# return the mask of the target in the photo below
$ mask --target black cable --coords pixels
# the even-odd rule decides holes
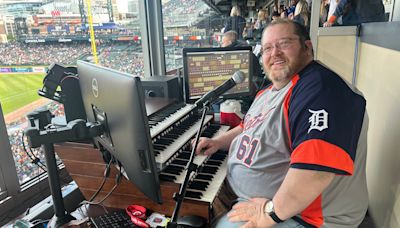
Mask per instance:
[[[47,166],[43,164],[38,157],[34,154],[32,150],[29,150],[32,152],[32,156],[28,151],[26,145],[24,141],[25,136],[25,132],[23,131],[22,131],[22,136],[21,138],[23,149],[27,156],[31,159],[31,163],[35,164],[36,165],[45,172],[47,172],[47,170],[43,167],[46,167]]]
[[[103,176],[103,180],[101,184],[97,190],[88,201],[91,202],[93,201],[100,192],[104,185],[106,181],[108,176],[109,176],[111,164],[112,164],[113,158],[111,158],[104,171]]]
[[[121,180],[122,172],[122,168],[119,162],[118,161],[119,168],[119,172],[116,176],[116,182],[112,189],[111,189],[103,199],[97,202],[82,201],[82,203],[80,204],[82,204],[99,205],[103,203],[113,192],[118,186]]]

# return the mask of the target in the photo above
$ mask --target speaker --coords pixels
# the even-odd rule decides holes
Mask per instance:
[[[178,101],[183,101],[182,90],[182,89],[179,83],[179,79],[178,76],[151,76],[153,77],[149,77],[141,78],[142,84],[146,97],[163,97],[172,99],[176,99]]]

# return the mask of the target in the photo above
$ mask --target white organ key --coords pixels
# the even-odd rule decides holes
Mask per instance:
[[[153,138],[159,134],[167,128],[176,122],[176,121],[184,116],[194,109],[194,105],[190,104],[186,104],[185,106],[178,110],[170,116],[165,119],[154,126],[150,128],[150,132],[151,138]]]

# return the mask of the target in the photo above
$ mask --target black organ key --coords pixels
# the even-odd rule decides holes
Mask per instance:
[[[186,160],[176,159],[172,161],[172,164],[183,165],[184,166],[189,162]]]
[[[165,181],[172,182],[176,180],[176,177],[175,176],[162,173],[162,174],[159,175],[159,179],[163,181]]]
[[[212,180],[213,176],[208,174],[202,174],[200,173],[196,175],[196,179],[209,181]]]
[[[173,140],[161,137],[155,141],[155,144],[168,145],[170,145],[173,141]]]
[[[209,160],[205,163],[208,165],[220,166],[222,163],[222,161]]]
[[[221,161],[225,159],[226,155],[227,154],[215,153],[212,155],[211,155],[210,159],[215,160],[219,160]]]
[[[179,135],[170,133],[168,133],[164,136],[163,137],[171,139],[175,139],[174,140],[179,138]]]
[[[183,151],[176,157],[178,158],[187,160],[191,158],[190,157],[191,153],[189,152]]]
[[[201,181],[197,181],[196,180],[192,181],[189,185],[189,188],[203,191],[207,189],[205,188],[207,188],[209,184],[207,182]]]
[[[202,167],[202,172],[205,173],[210,174],[214,174],[218,171],[218,167],[206,166],[206,165]]]
[[[161,151],[167,148],[165,147],[167,146],[157,144],[153,144],[153,148],[157,150],[161,150]]]
[[[177,168],[172,166],[168,166],[168,167],[164,169],[165,174],[166,173],[178,175],[183,171]]]
[[[201,192],[197,192],[188,190],[185,195],[187,197],[201,199],[202,194]]]

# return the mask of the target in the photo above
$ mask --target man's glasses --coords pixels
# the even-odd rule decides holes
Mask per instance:
[[[282,38],[274,44],[266,44],[262,47],[261,51],[262,55],[267,54],[265,55],[270,55],[275,47],[278,50],[286,50],[292,46],[293,42],[294,41],[300,39],[298,38]]]

